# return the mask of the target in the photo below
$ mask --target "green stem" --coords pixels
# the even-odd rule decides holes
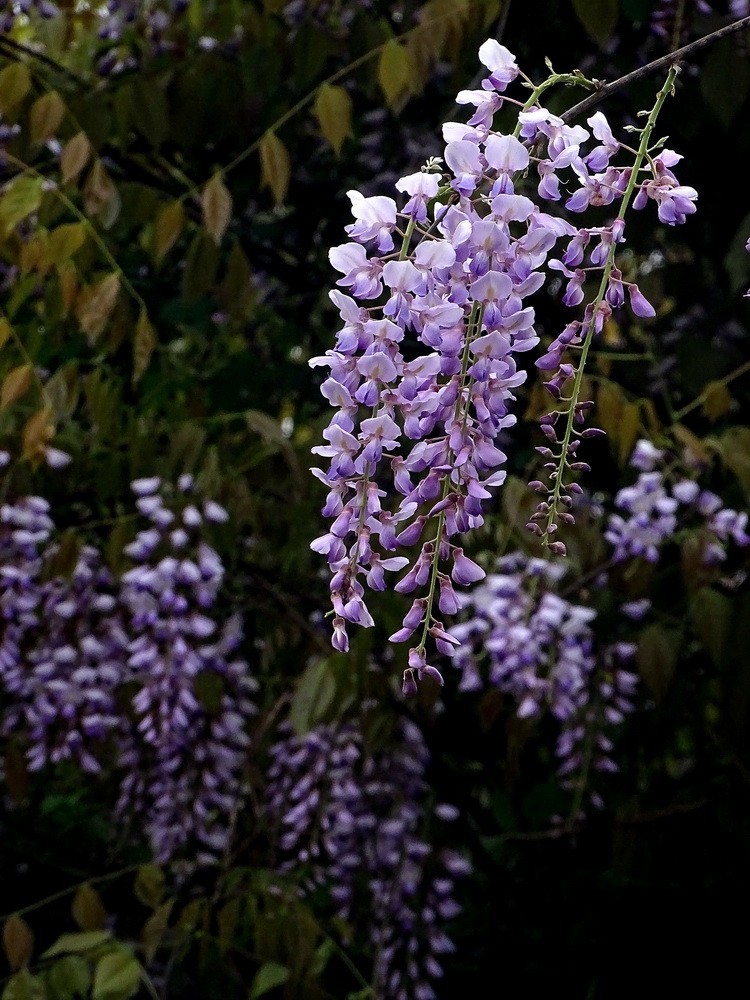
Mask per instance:
[[[438,521],[434,541],[430,579],[421,640],[417,648],[421,651],[425,650],[427,636],[432,623],[432,612],[435,596],[440,557],[439,553],[445,520],[445,511],[441,510],[438,516]],[[467,334],[462,359],[462,367],[460,377],[462,386],[456,404],[455,416],[457,417],[464,389],[463,384],[468,368],[471,344],[477,331],[481,328],[483,308],[480,304],[475,302],[467,324]],[[445,474],[441,498],[441,502],[446,499],[450,490],[450,482],[451,472]],[[465,425],[469,402],[467,397],[463,417],[463,425]]]
[[[563,473],[565,469],[574,425],[577,404],[580,394],[585,365],[594,334],[594,325],[598,308],[604,299],[615,260],[617,244],[613,241],[609,249],[603,274],[596,297],[589,307],[591,312],[582,347],[566,417],[565,428],[561,445],[561,457],[551,497],[542,541],[545,546],[549,546],[549,536],[553,533],[557,518],[563,484]],[[659,92],[642,133],[637,153],[616,221],[623,221],[631,200],[641,166],[647,154],[648,147],[659,113],[672,90],[679,68],[674,64],[670,69],[663,87]]]

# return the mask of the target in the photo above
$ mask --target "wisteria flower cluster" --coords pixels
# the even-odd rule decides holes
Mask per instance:
[[[613,547],[613,561],[617,563],[639,557],[650,563],[658,563],[662,547],[675,536],[679,528],[694,522],[701,529],[704,541],[702,555],[705,566],[718,566],[727,559],[727,546],[732,543],[742,549],[750,544],[750,536],[747,531],[748,513],[725,507],[717,494],[701,487],[694,479],[683,477],[676,468],[669,468],[667,452],[644,439],[637,443],[630,460],[630,465],[639,471],[639,477],[633,485],[622,488],[613,499],[617,511],[609,516],[605,538]]]
[[[462,598],[462,620],[452,627],[461,644],[452,655],[453,664],[462,671],[461,690],[479,690],[488,685],[511,697],[520,718],[538,719],[550,714],[560,726],[555,748],[563,786],[581,791],[589,782],[592,772],[610,772],[618,770],[613,755],[612,731],[634,708],[633,696],[638,679],[628,668],[636,649],[631,643],[615,642],[601,646],[592,630],[597,612],[591,607],[574,603],[555,592],[566,571],[565,565],[516,553],[500,558],[495,572]],[[590,793],[594,804],[601,805],[600,795],[595,789]]]
[[[373,955],[373,990],[382,1000],[434,999],[433,983],[442,976],[441,957],[455,949],[442,926],[461,911],[454,897],[454,880],[469,873],[469,864],[452,850],[436,851],[423,837],[428,787],[425,776],[430,757],[419,729],[410,720],[402,720],[396,738],[384,749],[369,749],[366,719],[317,727],[302,737],[286,730],[272,748],[264,813],[277,833],[280,870],[308,871],[307,890],[325,885],[337,914],[349,921],[356,913],[363,917]],[[443,803],[433,809],[438,818],[452,820],[456,809]]]
[[[315,453],[328,460],[327,468],[312,470],[329,490],[323,513],[332,524],[311,546],[326,557],[331,571],[334,648],[346,652],[348,624],[372,626],[364,589],[385,590],[387,572],[405,571],[393,589],[415,596],[393,642],[412,640],[403,689],[412,693],[420,677],[442,678],[426,658],[429,638],[440,653],[449,653],[458,640],[444,628],[442,617],[457,612],[455,588],[479,581],[485,572],[465,554],[456,537],[482,525],[484,504],[504,481],[506,456],[498,446],[498,435],[515,423],[514,392],[526,380],[520,357],[538,345],[534,309],[526,301],[545,284],[545,270],[561,272],[569,279],[563,301],[572,308],[584,300],[584,282],[592,272],[600,277],[599,294],[549,347],[537,365],[551,373],[547,386],[559,407],[542,420],[551,486],[536,480],[533,485],[547,495],[529,524],[555,552],[564,553],[565,545],[554,537],[559,521],[572,521],[572,495],[582,488],[564,479],[586,468],[576,453],[581,439],[601,432],[594,428],[578,429],[592,403],[579,399],[582,373],[590,341],[626,296],[637,315],[653,315],[653,307],[615,265],[615,248],[624,241],[624,213],[633,195],[636,209],[653,199],[663,222],[677,225],[695,210],[696,190],[679,185],[671,169],[681,157],[668,150],[649,152],[651,132],[677,71],[671,72],[634,150],[618,142],[600,111],[588,119],[590,130],[571,125],[542,106],[539,96],[553,83],[582,81],[580,75],[553,75],[522,104],[504,93],[520,73],[513,54],[491,39],[480,46],[480,59],[489,72],[480,89],[460,92],[457,101],[475,108],[467,124],[450,122],[443,126],[445,171],[436,160],[395,184],[406,200],[400,210],[393,198],[349,192],[355,222],[346,228],[350,241],[330,250],[330,261],[341,276],[331,297],[343,321],[334,349],[309,363],[330,369],[321,391],[336,410]],[[577,228],[558,214],[545,213],[523,190],[531,167],[538,173],[537,197],[554,205],[563,199],[561,180],[577,189],[563,202],[569,213],[621,203],[617,219],[605,226]],[[513,133],[493,130],[494,113],[507,106],[521,106]],[[632,156],[628,166],[614,167],[612,159],[622,151]],[[561,238],[566,241],[560,260],[549,256]],[[595,144],[587,153],[582,147],[593,137]],[[580,350],[577,365],[568,356]]]
[[[37,496],[5,502],[0,510],[0,683],[8,696],[1,731],[25,739],[30,771],[70,761],[92,775],[112,761],[121,781],[117,810],[123,822],[137,816],[145,825],[156,858],[167,861],[190,843],[200,861],[213,859],[227,847],[232,817],[242,799],[248,723],[255,710],[252,695],[255,686],[246,663],[237,652],[242,633],[239,618],[222,615],[218,608],[223,574],[222,560],[204,537],[207,525],[226,520],[226,512],[217,502],[199,500],[191,476],[181,476],[176,491],[169,491],[157,476],[133,482],[137,509],[149,522],[125,551],[135,565],[118,578],[110,572],[96,547],[84,544],[67,576],[49,572],[60,549],[47,501]]]

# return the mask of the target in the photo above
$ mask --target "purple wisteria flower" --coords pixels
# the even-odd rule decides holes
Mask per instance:
[[[702,489],[696,480],[683,477],[676,468],[668,468],[668,454],[644,439],[637,442],[629,463],[641,472],[635,483],[619,490],[614,499],[617,510],[610,515],[604,537],[613,547],[613,560],[617,563],[639,557],[651,563],[659,562],[663,546],[673,539],[680,529],[699,528],[703,542],[702,559],[705,566],[718,566],[727,559],[729,543],[743,548],[750,544],[750,536],[747,531],[748,513],[724,507],[721,498],[710,490]]]
[[[424,838],[423,829],[428,816],[425,773],[430,757],[419,729],[409,720],[401,720],[394,738],[383,747],[368,747],[366,719],[319,726],[300,737],[285,728],[272,748],[264,812],[275,836],[280,872],[305,872],[304,889],[327,888],[335,913],[346,920],[363,913],[369,948],[373,957],[372,982],[374,995],[385,1000],[434,1000],[434,982],[442,976],[441,957],[455,948],[442,926],[461,911],[454,897],[454,881],[472,870],[464,858],[450,850],[436,850]],[[433,810],[437,819],[453,819],[457,811],[443,803]]]
[[[167,860],[190,843],[196,843],[199,861],[209,861],[226,850],[231,834],[231,819],[244,793],[244,768],[249,739],[246,726],[256,710],[251,696],[256,687],[247,665],[236,653],[242,636],[238,618],[225,619],[216,612],[224,570],[220,557],[203,537],[206,525],[227,520],[226,510],[211,500],[199,503],[191,476],[181,476],[174,501],[165,503],[159,477],[136,480],[132,485],[138,509],[149,523],[125,550],[136,565],[122,576],[120,595],[128,637],[126,677],[138,687],[133,699],[134,724],[122,727],[122,763],[128,772],[122,783],[118,810],[122,815],[135,814],[143,818],[157,860]]]
[[[631,696],[637,679],[625,668],[636,648],[628,643],[600,646],[592,629],[597,615],[593,608],[572,602],[555,592],[567,569],[561,564],[514,553],[499,559],[497,570],[462,598],[462,620],[451,629],[462,644],[452,653],[453,664],[462,671],[460,690],[477,691],[489,685],[512,697],[518,717],[535,719],[550,714],[560,726],[555,750],[559,762],[558,773],[565,788],[582,788],[589,780],[591,770],[603,772],[618,769],[612,757],[611,731],[633,707]],[[597,792],[590,793],[592,802],[601,803]],[[584,752],[584,745],[595,748],[591,753]]]

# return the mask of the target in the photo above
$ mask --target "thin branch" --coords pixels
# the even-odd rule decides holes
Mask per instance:
[[[0,53],[10,59],[18,61],[20,56],[26,56],[45,65],[79,85],[87,85],[89,81],[79,76],[47,55],[6,36],[0,38]]]
[[[595,92],[565,112],[561,117],[566,121],[580,117],[615,92],[621,90],[642,79],[648,77],[685,60],[717,41],[745,29],[750,29],[750,15],[723,27],[651,62],[609,83],[600,83]]]

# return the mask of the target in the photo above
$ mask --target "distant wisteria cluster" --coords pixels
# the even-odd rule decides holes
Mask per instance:
[[[564,786],[576,789],[588,786],[593,773],[617,771],[610,732],[635,708],[632,698],[638,679],[629,669],[636,647],[629,642],[600,643],[592,629],[597,615],[593,607],[574,603],[556,592],[567,568],[562,564],[514,553],[499,559],[496,570],[462,599],[462,619],[452,630],[461,643],[452,656],[453,664],[463,672],[459,688],[470,691],[493,687],[511,697],[520,718],[538,719],[550,714],[559,725],[556,747],[558,771]],[[595,788],[590,794],[595,804],[602,804]]]
[[[23,740],[30,772],[69,761],[92,775],[112,766],[121,777],[117,811],[123,823],[137,818],[145,827],[156,858],[166,861],[190,845],[202,861],[218,856],[227,846],[233,814],[242,800],[248,723],[255,710],[248,665],[237,652],[241,636],[240,621],[218,610],[224,566],[206,538],[206,527],[228,516],[217,502],[199,500],[191,476],[182,476],[173,490],[156,477],[133,482],[137,510],[149,522],[126,549],[134,567],[114,577],[96,547],[84,544],[64,573],[53,571],[65,543],[56,538],[47,500],[35,496],[6,501],[0,509],[0,681],[7,704],[2,715],[2,732]]]
[[[393,642],[411,641],[404,690],[413,692],[420,677],[441,675],[426,659],[429,639],[440,653],[449,653],[458,640],[444,628],[442,616],[456,613],[455,587],[477,582],[484,574],[455,540],[483,523],[483,506],[506,477],[498,436],[515,423],[514,392],[527,379],[520,358],[539,344],[534,309],[526,301],[544,285],[549,270],[567,278],[563,303],[575,309],[586,299],[584,284],[599,282],[580,319],[572,320],[538,360],[556,407],[540,421],[550,445],[540,448],[550,476],[531,485],[545,495],[529,525],[554,553],[563,554],[566,546],[557,538],[558,523],[571,523],[577,473],[588,468],[577,451],[582,440],[602,432],[581,426],[592,403],[579,397],[587,349],[616,308],[628,301],[636,316],[654,316],[654,309],[617,266],[615,252],[625,239],[625,210],[655,202],[661,223],[677,225],[695,211],[696,190],[679,184],[672,169],[682,157],[650,140],[658,112],[673,84],[674,69],[641,131],[637,152],[616,140],[602,112],[588,118],[589,129],[568,123],[545,108],[539,98],[551,84],[582,82],[580,75],[552,75],[522,103],[504,93],[520,73],[513,54],[493,39],[480,47],[480,60],[488,72],[481,89],[461,92],[456,100],[475,109],[467,124],[452,121],[443,126],[444,155],[395,183],[405,198],[401,209],[393,198],[349,192],[355,222],[346,228],[350,241],[329,251],[341,288],[330,293],[343,322],[334,348],[310,363],[330,369],[321,390],[335,412],[315,453],[327,460],[327,468],[312,470],[329,491],[323,511],[330,529],[311,544],[330,563],[334,648],[348,649],[347,625],[372,626],[364,589],[385,590],[387,573],[405,571],[393,589],[414,597]],[[594,207],[611,212],[619,204],[616,218],[598,226],[576,227],[559,212],[580,213]],[[494,114],[509,104],[521,108],[512,134],[493,130]],[[546,213],[525,191],[531,169],[538,175],[535,197],[555,211]],[[560,259],[550,256],[561,240]]]
[[[712,491],[701,488],[698,482],[681,474],[676,468],[669,469],[668,453],[646,440],[639,440],[630,459],[630,465],[640,472],[635,484],[620,489],[614,499],[615,512],[609,516],[605,537],[613,548],[613,561],[617,563],[634,558],[641,558],[653,564],[659,560],[662,547],[674,537],[680,529],[700,528],[702,540],[702,560],[706,566],[717,566],[726,561],[728,546],[732,544],[742,548],[750,545],[747,512],[725,507],[720,497]]]
[[[436,995],[432,984],[442,976],[441,959],[455,948],[442,926],[461,911],[454,897],[455,880],[470,873],[469,864],[453,850],[436,850],[425,838],[424,827],[429,814],[426,774],[430,756],[418,727],[404,719],[386,747],[373,746],[365,712],[361,720],[319,726],[302,737],[287,729],[272,748],[264,812],[275,834],[279,870],[307,873],[306,890],[327,888],[335,914],[367,929],[373,962],[373,994],[385,1000],[432,1000]],[[457,815],[455,808],[441,803],[432,809],[436,818],[448,822]]]

